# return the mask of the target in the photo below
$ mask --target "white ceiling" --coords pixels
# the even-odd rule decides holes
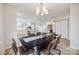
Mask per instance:
[[[50,19],[55,17],[64,16],[68,14],[69,14],[69,9],[71,4],[67,3],[44,3],[44,6],[46,6],[48,10],[48,14],[40,17],[41,16],[36,16],[36,12],[35,14],[36,10],[36,8],[40,5],[37,3],[11,3],[7,5],[9,5],[17,8],[17,9],[25,14],[25,17],[36,19]]]

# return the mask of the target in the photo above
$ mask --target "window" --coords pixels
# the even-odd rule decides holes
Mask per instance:
[[[21,19],[22,18],[17,18],[16,20],[17,26],[17,30],[24,30],[26,25],[27,25],[25,20]]]

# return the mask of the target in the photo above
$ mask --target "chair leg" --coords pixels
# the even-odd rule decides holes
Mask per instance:
[[[35,51],[33,48],[33,56]]]
[[[50,55],[55,55],[51,53],[50,53]]]
[[[62,54],[60,53],[62,52],[58,49],[54,49],[56,50],[59,52],[58,55]],[[52,53],[50,51],[48,55],[55,55]]]
[[[34,51],[33,54],[34,56]]]
[[[58,53],[60,56],[61,52],[59,49],[55,49],[60,52]]]
[[[50,52],[50,51],[50,49],[48,55],[55,55]]]

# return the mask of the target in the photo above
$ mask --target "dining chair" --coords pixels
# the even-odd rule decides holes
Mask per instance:
[[[41,44],[40,49],[40,51],[44,52],[45,55],[48,54],[48,47],[49,43],[53,40],[52,34],[51,36],[46,37],[46,41],[45,42]]]
[[[47,47],[42,48],[40,49],[42,54],[49,55],[54,55],[54,52],[58,54],[59,56],[61,53],[62,52],[58,49],[57,48],[58,43],[60,38],[60,36],[57,36],[59,37],[55,37],[57,38],[51,41],[50,42],[47,46]]]
[[[27,49],[23,46],[17,47],[17,43],[16,43],[15,39],[12,39],[12,47],[15,54],[16,55],[20,54],[21,55],[27,55],[33,53],[34,56],[34,49],[33,48],[29,49]]]
[[[54,49],[56,49],[58,44],[60,43],[61,35],[57,35],[56,38],[57,41],[56,42]]]
[[[55,42],[49,43],[52,44],[53,47],[50,47],[49,50],[49,54],[55,55],[54,54],[54,52],[57,52],[59,56],[61,53],[62,52],[58,49],[57,48],[58,44],[60,43],[61,35],[57,35]]]

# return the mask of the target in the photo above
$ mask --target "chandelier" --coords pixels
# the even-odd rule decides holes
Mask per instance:
[[[36,15],[38,15],[42,16],[46,14],[48,14],[48,10],[47,9],[43,4],[44,3],[40,3],[39,7],[37,7],[36,11]]]

